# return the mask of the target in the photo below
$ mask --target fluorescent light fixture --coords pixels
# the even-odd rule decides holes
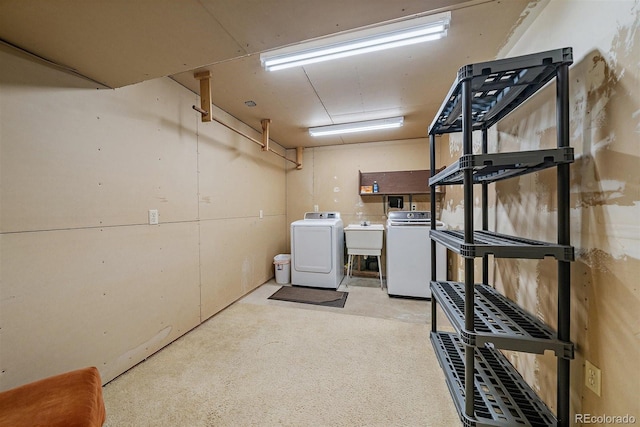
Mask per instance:
[[[310,136],[318,136],[333,135],[367,131],[401,127],[403,125],[404,117],[400,116],[401,117],[396,117],[372,120],[324,126],[308,128]]]
[[[403,20],[379,26],[375,26],[301,43],[297,45],[262,53],[260,57],[263,66],[266,70],[273,71],[366,53],[419,43],[437,39],[446,36],[451,16],[450,11],[440,14],[417,18]]]

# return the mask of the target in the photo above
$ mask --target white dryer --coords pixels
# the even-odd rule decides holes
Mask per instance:
[[[295,221],[291,225],[291,284],[296,285],[337,289],[344,276],[344,227],[339,212],[307,212],[302,220]]]

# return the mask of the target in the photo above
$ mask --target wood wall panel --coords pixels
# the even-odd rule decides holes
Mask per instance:
[[[372,143],[310,148],[304,151],[303,170],[287,169],[287,223],[302,219],[305,212],[313,211],[316,204],[320,211],[340,211],[345,226],[350,223],[359,223],[366,220],[376,223],[386,223],[385,208],[382,196],[360,196],[360,171],[400,171],[426,169],[430,167],[429,152],[429,140],[425,138],[400,141],[385,141]],[[430,210],[428,196],[414,196],[412,201],[418,203],[417,210]],[[405,199],[405,208],[409,210],[408,195]],[[293,150],[289,150],[289,156],[294,154]]]
[[[285,215],[266,216],[262,219],[250,218],[242,218],[223,220],[208,220],[200,222],[201,256],[202,308],[203,321],[274,276],[273,257],[286,250],[285,231]],[[243,245],[231,243],[244,241]]]
[[[272,153],[261,151],[261,146],[215,122],[199,123],[198,147],[199,189],[199,216],[204,220],[226,218],[249,217],[258,217],[261,209],[266,216],[285,214],[285,178],[284,167],[291,164]],[[261,134],[229,116],[214,107],[214,117],[223,118],[232,126],[261,141]]]
[[[2,333],[0,390],[3,385],[34,380],[51,374],[89,365],[98,365],[105,382],[147,357],[197,325],[199,321],[198,231],[195,222],[149,226],[112,227],[1,235],[2,295]]]
[[[194,97],[170,80],[156,80],[121,89],[97,91],[93,88],[75,88],[35,86],[26,81],[23,85],[3,86],[0,98],[2,151],[0,172],[3,188],[0,207],[0,232],[44,230],[147,223],[148,209],[158,209],[162,222],[192,220],[197,218],[197,154],[194,116],[186,116]],[[21,64],[30,69],[39,65],[26,62]],[[0,81],[8,70],[0,71]]]

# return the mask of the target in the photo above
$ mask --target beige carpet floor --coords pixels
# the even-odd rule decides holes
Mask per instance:
[[[234,304],[144,362],[107,384],[103,389],[107,413],[106,426],[173,426],[459,426],[460,422],[429,340],[429,325],[318,310],[301,309],[297,303],[286,306],[254,304],[249,300]]]

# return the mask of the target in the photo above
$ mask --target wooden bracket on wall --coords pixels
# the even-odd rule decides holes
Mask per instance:
[[[303,152],[304,148],[302,147],[296,147],[296,168],[297,170],[301,170],[303,166],[302,164],[303,156]]]
[[[274,150],[269,146],[270,134],[270,127],[271,119],[261,119],[262,133],[262,142],[256,139],[239,130],[234,128],[219,120],[213,118],[212,112],[211,79],[211,72],[207,70],[200,72],[194,73],[194,77],[200,81],[200,89],[201,107],[194,105],[191,107],[201,114],[202,122],[208,122],[215,121],[233,131],[255,143],[261,146],[262,151],[269,151],[279,156],[285,160],[295,164],[297,169],[302,169],[302,147],[296,147],[296,161],[292,160]]]
[[[211,85],[211,75],[210,71],[206,70],[201,72],[194,73],[194,77],[200,81],[200,90],[201,106],[199,110],[202,116],[201,118],[202,122],[208,122],[212,121],[212,108]]]
[[[271,120],[269,119],[263,119],[261,120],[262,130],[262,150],[265,151],[269,151],[269,131]]]

